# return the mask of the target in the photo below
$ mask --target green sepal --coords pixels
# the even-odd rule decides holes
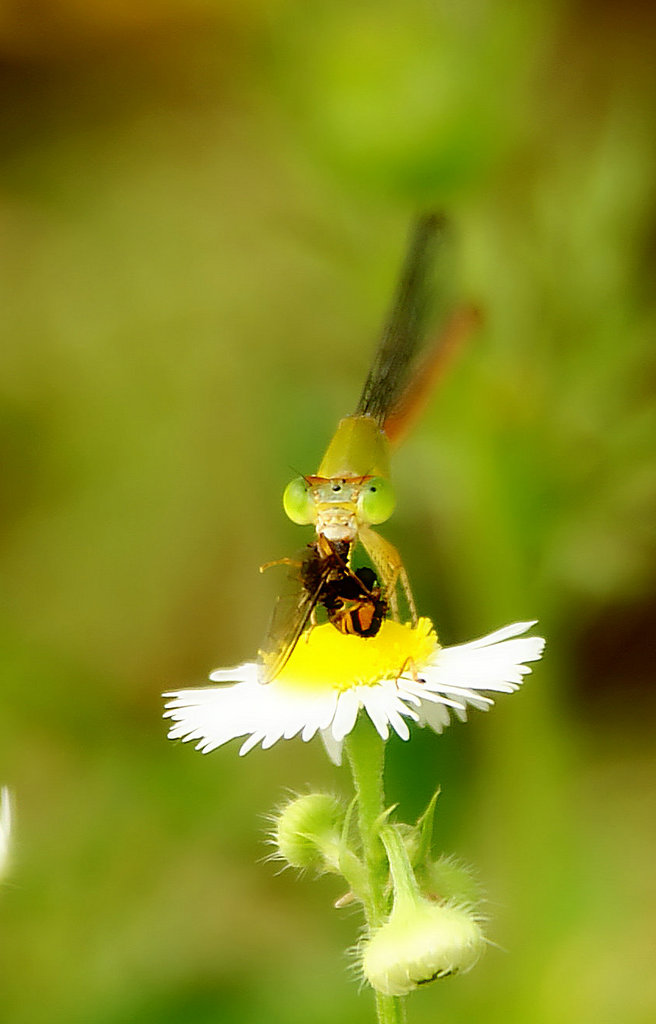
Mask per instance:
[[[429,802],[424,812],[417,821],[416,828],[418,839],[416,854],[413,860],[413,866],[420,865],[428,861],[430,855],[432,844],[435,811],[438,798],[442,789],[438,787]]]

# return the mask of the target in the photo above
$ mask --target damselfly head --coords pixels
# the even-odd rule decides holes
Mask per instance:
[[[318,534],[326,537],[332,541],[351,541],[355,539],[358,529],[358,510],[360,497],[367,478],[353,477],[331,478],[310,476],[294,478],[286,488],[283,497],[285,512],[292,521],[300,525],[314,524]]]
[[[315,524],[318,533],[326,536],[331,540],[354,540],[360,525],[377,525],[386,521],[395,509],[395,496],[393,487],[388,478],[378,476],[338,477],[301,476],[293,479],[286,488],[283,497],[284,510],[292,521],[300,525]]]

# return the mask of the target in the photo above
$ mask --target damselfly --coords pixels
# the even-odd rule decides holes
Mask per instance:
[[[299,561],[280,560],[295,567],[298,593],[286,610],[280,604],[275,613],[267,647],[262,654],[268,679],[273,679],[282,669],[305,630],[315,624],[317,612],[322,607],[329,621],[342,632],[369,638],[377,633],[386,614],[399,619],[399,593],[403,594],[411,620],[416,623],[416,609],[406,570],[395,547],[372,528],[389,519],[396,504],[390,477],[390,451],[398,444],[424,404],[451,351],[475,324],[476,312],[468,306],[454,313],[418,365],[417,355],[431,321],[434,273],[437,256],[447,230],[443,216],[432,213],[420,216],[414,224],[392,306],[354,414],[341,420],[315,475],[299,476],[292,480],[284,492],[283,503],[288,517],[297,524],[315,526],[316,536]],[[361,543],[374,568],[353,569],[351,561],[356,544]]]

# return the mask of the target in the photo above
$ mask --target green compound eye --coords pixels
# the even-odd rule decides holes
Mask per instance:
[[[390,481],[382,477],[373,477],[363,485],[358,500],[358,510],[361,518],[365,523],[373,525],[383,523],[392,515],[396,502],[394,490]]]
[[[283,504],[285,512],[291,521],[299,525],[306,525],[314,522],[315,516],[314,502],[307,483],[304,477],[300,476],[293,479],[286,487],[283,496]]]

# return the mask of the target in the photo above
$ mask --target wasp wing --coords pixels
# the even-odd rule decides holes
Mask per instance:
[[[322,564],[318,559],[311,586],[306,585],[307,575],[303,573],[302,567],[311,556],[304,552],[304,559],[301,563],[301,570],[294,578],[296,584],[294,592],[277,598],[264,647],[260,654],[264,668],[265,682],[270,682],[278,676],[288,661],[294,649],[305,631],[315,609],[321,602],[322,593],[333,568],[329,563]]]

